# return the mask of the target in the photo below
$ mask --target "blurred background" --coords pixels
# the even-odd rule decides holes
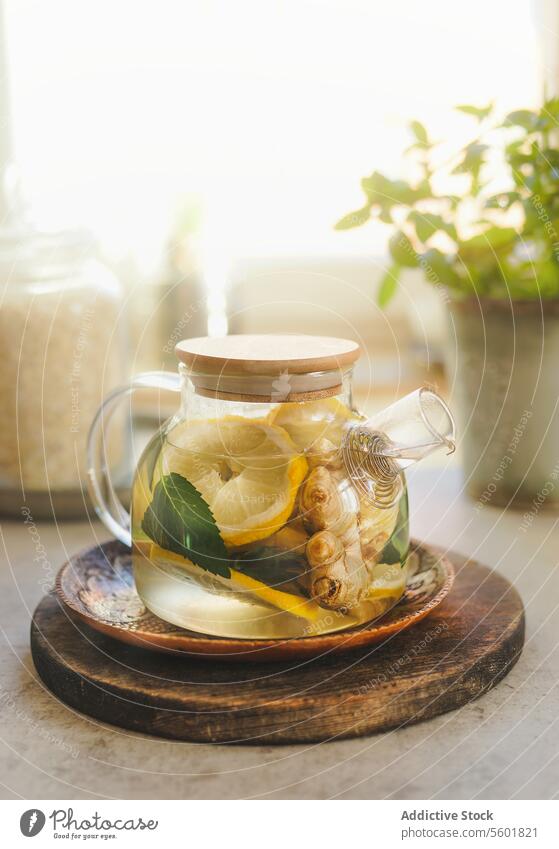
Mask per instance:
[[[427,333],[433,359],[439,360],[445,321],[436,295],[414,274],[386,317],[375,304],[375,282],[386,266],[387,226],[379,222],[347,233],[336,233],[332,226],[344,212],[359,204],[359,178],[374,169],[397,175],[409,142],[408,121],[416,116],[452,149],[461,146],[472,133],[467,117],[452,111],[456,103],[484,103],[493,98],[503,111],[538,103],[542,94],[547,5],[525,0],[472,0],[462,13],[444,0],[379,2],[368,0],[297,0],[293,2],[163,2],[157,3],[5,0],[5,41],[11,110],[14,155],[24,196],[36,222],[45,229],[84,226],[93,232],[128,293],[135,369],[160,367],[164,345],[181,314],[187,323],[183,335],[215,334],[286,329],[359,336],[376,356],[378,381],[394,380],[394,369],[413,369]],[[394,363],[396,335],[400,364]]]
[[[186,336],[282,331],[336,335],[358,339],[366,352],[356,376],[357,396],[366,406],[372,395],[402,394],[427,379],[445,389],[446,316],[442,293],[425,282],[422,269],[405,269],[397,295],[384,311],[377,303],[376,286],[389,265],[387,246],[392,226],[379,220],[341,233],[333,228],[339,217],[362,204],[359,179],[374,170],[399,177],[412,117],[422,121],[444,150],[457,150],[472,138],[471,118],[454,110],[455,104],[494,102],[497,113],[538,106],[559,82],[559,3],[542,0],[472,0],[462,8],[443,0],[375,2],[368,0],[238,0],[234,3],[161,0],[157,3],[4,0],[1,149],[4,227],[18,230],[23,220],[41,232],[79,231],[94,239],[96,255],[114,282],[102,284],[111,306],[91,321],[111,328],[94,343],[90,327],[84,346],[105,369],[103,391],[129,374],[147,369],[174,368],[173,344]],[[84,430],[97,401],[96,391],[86,392],[85,366],[78,364],[82,400],[64,404],[69,424]],[[57,347],[56,336],[71,335],[75,346],[55,355],[76,368],[75,342],[84,325],[56,327],[51,316],[44,351],[27,355],[36,361]],[[112,368],[107,352],[118,336],[120,366]],[[17,346],[23,330],[13,330],[12,348]],[[4,305],[11,276],[4,272]],[[17,318],[8,311],[6,323],[13,329]],[[73,383],[70,366],[61,381]]]

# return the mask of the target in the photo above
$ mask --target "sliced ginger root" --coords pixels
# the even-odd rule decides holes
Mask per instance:
[[[311,596],[323,606],[336,610],[353,607],[360,601],[369,586],[370,576],[359,549],[359,541],[346,548],[340,538],[330,531],[323,530],[315,533],[309,540],[306,551],[309,564],[311,568],[308,574],[308,588]]]
[[[302,485],[299,502],[300,510],[304,524],[312,535],[307,543],[306,550],[307,559],[311,568],[306,576],[307,588],[311,596],[323,606],[335,610],[353,607],[361,601],[368,589],[371,578],[369,570],[361,551],[358,522],[359,503],[355,493],[341,471],[320,465],[313,468]]]

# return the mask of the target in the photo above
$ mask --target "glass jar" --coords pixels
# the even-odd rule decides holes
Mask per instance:
[[[101,421],[110,418],[120,395],[115,392],[100,411],[92,428],[90,444],[90,478],[93,497],[102,520],[118,538],[131,545],[137,591],[150,611],[167,621],[195,631],[228,637],[281,638],[317,635],[355,626],[380,616],[399,600],[405,589],[409,539],[408,502],[404,471],[407,466],[439,447],[455,448],[452,417],[443,401],[431,390],[421,389],[371,419],[365,419],[351,404],[351,371],[360,351],[354,342],[321,337],[279,336],[233,336],[222,339],[190,339],[178,344],[179,372],[141,375],[123,393],[148,385],[180,391],[180,409],[149,442],[139,461],[133,486],[131,520],[123,526],[121,510],[114,517],[104,499],[97,470],[104,442]]]
[[[43,233],[32,230],[0,231],[0,273],[3,285],[3,301],[0,313],[0,433],[0,510],[5,514],[20,515],[22,505],[26,505],[37,519],[51,517],[53,512],[59,518],[85,514],[83,487],[86,479],[85,449],[89,424],[104,395],[124,379],[117,324],[121,301],[120,287],[115,277],[95,256],[95,247],[90,236],[82,232]],[[113,443],[114,452],[122,449],[122,438],[118,444]]]

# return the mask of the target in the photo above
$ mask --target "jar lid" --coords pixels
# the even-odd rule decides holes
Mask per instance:
[[[178,357],[186,366],[198,393],[234,400],[261,401],[298,401],[338,394],[341,388],[342,377],[359,357],[360,351],[358,344],[351,340],[320,336],[287,335],[234,335],[222,337],[203,337],[184,340],[177,344],[175,350]]]

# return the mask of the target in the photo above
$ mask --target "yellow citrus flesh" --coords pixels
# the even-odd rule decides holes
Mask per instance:
[[[336,398],[329,398],[312,401],[283,403],[271,411],[268,416],[268,423],[284,428],[292,439],[299,451],[306,451],[310,449],[321,439],[327,439],[336,447],[340,446],[345,427],[350,423],[355,423],[361,420],[361,416]]]
[[[396,564],[379,564],[374,567],[373,578],[366,595],[366,600],[391,598],[396,601],[404,593],[406,582],[406,570],[398,563]]]
[[[234,547],[264,539],[279,530],[287,521],[292,513],[298,489],[308,470],[307,463],[285,430],[262,421],[231,416],[212,420],[195,420],[183,423],[172,430],[162,453],[162,461],[159,474],[179,473],[194,485],[208,504],[227,546]]]

